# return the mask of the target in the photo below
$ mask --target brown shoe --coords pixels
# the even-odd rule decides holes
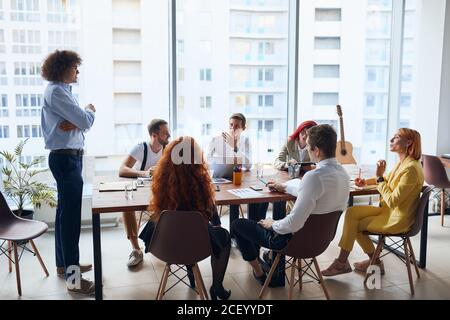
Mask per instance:
[[[370,264],[370,259],[354,263],[355,272],[356,271],[360,271],[358,272],[366,273],[368,268]],[[373,264],[377,266],[381,269],[380,270],[381,275],[385,275],[385,271],[383,261],[380,260],[379,263],[377,263]]]
[[[80,272],[83,273],[87,272],[91,270],[92,270],[92,264],[80,264]],[[57,267],[57,275],[61,277],[64,277],[65,275],[65,268],[63,267]]]
[[[85,295],[94,295],[95,293],[95,286],[94,282],[84,278],[81,278],[80,280],[79,287],[77,288],[75,287],[73,288],[69,286],[67,288],[69,292],[72,292]]]
[[[340,262],[336,258],[333,263],[325,270],[321,272],[323,276],[329,277],[352,272],[352,269],[348,261],[348,260],[344,263]]]

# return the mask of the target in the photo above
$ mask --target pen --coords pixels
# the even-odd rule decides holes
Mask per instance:
[[[257,179],[261,182],[267,187],[268,182],[267,182],[264,180],[260,178]]]

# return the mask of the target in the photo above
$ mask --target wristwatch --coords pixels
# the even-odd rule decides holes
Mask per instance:
[[[385,181],[383,176],[379,177],[378,177],[376,181],[378,182],[376,183],[381,183]]]

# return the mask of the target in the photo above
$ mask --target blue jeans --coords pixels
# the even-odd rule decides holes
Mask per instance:
[[[56,267],[65,267],[66,271],[69,266],[79,266],[79,242],[81,226],[81,212],[83,184],[82,173],[82,156],[62,154],[50,153],[49,158],[49,167],[57,183],[58,199],[58,203],[56,211],[55,228],[55,243]]]

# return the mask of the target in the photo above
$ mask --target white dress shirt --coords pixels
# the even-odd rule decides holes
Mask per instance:
[[[297,196],[297,198],[291,213],[281,220],[275,221],[272,226],[273,230],[279,234],[285,234],[294,233],[301,229],[310,215],[315,214],[325,214],[337,211],[342,211],[346,209],[349,196],[350,186],[350,178],[344,168],[334,158],[319,161],[315,170],[307,172],[302,179],[294,179],[284,184],[287,193]]]
[[[222,136],[218,136],[213,138],[208,147],[207,156],[208,162],[211,162],[211,159],[216,158],[227,158],[236,157],[238,160],[237,164],[242,164],[245,170],[250,170],[252,164],[251,161],[252,157],[251,150],[251,146],[250,142],[249,137],[242,133],[238,141],[237,146],[237,152],[234,152],[233,148],[229,144],[225,142]]]

